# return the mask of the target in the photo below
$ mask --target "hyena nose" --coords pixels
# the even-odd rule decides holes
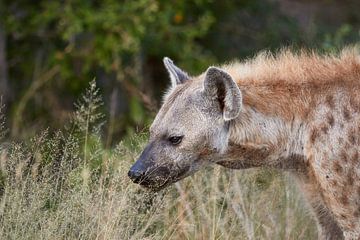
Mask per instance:
[[[143,178],[145,174],[146,173],[138,170],[130,169],[128,173],[129,178],[135,183],[140,183]]]

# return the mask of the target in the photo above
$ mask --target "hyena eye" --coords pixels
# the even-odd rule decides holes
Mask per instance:
[[[183,138],[183,136],[173,136],[169,137],[168,141],[169,139],[169,141],[172,145],[176,145],[180,144]]]

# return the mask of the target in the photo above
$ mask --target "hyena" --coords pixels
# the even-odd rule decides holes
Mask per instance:
[[[360,55],[356,48],[349,48],[336,55],[319,55],[313,52],[303,51],[296,53],[286,50],[274,55],[267,53],[262,53],[250,60],[243,62],[236,62],[219,67],[209,67],[206,72],[196,77],[192,77],[178,67],[168,58],[163,59],[171,79],[171,86],[164,98],[163,104],[150,128],[150,138],[148,144],[128,174],[134,182],[151,189],[158,190],[187,176],[210,164],[218,164],[231,169],[242,169],[256,167],[267,167],[281,169],[291,173],[310,204],[317,220],[320,239],[360,239],[360,72]]]

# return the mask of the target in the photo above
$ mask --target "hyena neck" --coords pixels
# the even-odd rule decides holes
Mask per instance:
[[[305,125],[302,120],[294,117],[291,121],[277,117],[271,116],[262,113],[253,107],[245,106],[243,113],[234,121],[230,124],[229,135],[229,143],[228,150],[222,159],[223,161],[218,163],[226,167],[235,168],[266,167],[278,168],[286,170],[302,170],[304,163],[304,156],[303,152],[304,146],[304,141]]]

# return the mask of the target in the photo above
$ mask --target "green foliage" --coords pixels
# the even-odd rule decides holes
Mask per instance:
[[[338,51],[341,47],[345,45],[348,38],[354,37],[353,34],[353,30],[354,30],[352,26],[348,24],[344,24],[339,29],[338,28],[334,34],[327,33],[324,35],[324,39],[322,45],[322,49],[323,49],[327,52],[334,52]],[[358,33],[358,38],[360,38],[360,30]]]
[[[5,121],[5,117],[4,108],[5,107],[2,103],[1,98],[0,100],[0,141],[2,141],[6,133]]]
[[[307,4],[288,12],[280,2],[255,0],[251,1],[222,1],[204,0],[182,1],[151,0],[119,1],[114,0],[98,1],[77,0],[73,1],[13,1],[3,0],[0,12],[2,17],[0,25],[4,27],[7,38],[6,52],[8,61],[12,92],[10,109],[11,135],[17,137],[29,131],[21,131],[18,126],[20,117],[26,129],[44,126],[60,127],[68,120],[74,98],[79,96],[88,83],[88,79],[95,77],[105,97],[105,107],[109,111],[110,125],[107,130],[107,145],[147,127],[159,105],[161,96],[169,81],[161,62],[162,57],[169,56],[190,73],[195,74],[202,72],[209,66],[221,61],[226,61],[251,55],[262,49],[275,49],[285,46],[322,48],[328,51],[359,40],[358,32],[360,20],[358,16],[352,12],[356,7],[356,1],[349,1],[349,6],[342,8],[342,14],[349,17],[349,21],[335,20],[338,25],[325,22],[318,5],[314,5],[314,11],[320,12],[305,25],[301,12],[308,14],[306,10]],[[337,5],[333,0],[329,4]]]
[[[187,68],[200,70],[215,60],[209,52],[204,50],[197,40],[204,36],[213,23],[212,11],[204,7],[209,6],[211,1],[197,1],[193,2],[181,1],[172,2],[168,1],[143,0],[133,1],[90,1],[78,0],[76,1],[39,1],[35,3],[19,2],[4,2],[8,7],[2,9],[5,29],[8,33],[8,55],[9,61],[15,61],[16,65],[9,67],[11,78],[15,80],[18,90],[29,88],[28,83],[22,79],[41,78],[43,73],[55,66],[60,68],[54,80],[41,88],[48,89],[56,101],[70,95],[78,95],[87,83],[87,79],[91,78],[95,75],[104,76],[109,79],[112,85],[123,85],[130,100],[127,111],[122,119],[129,126],[149,123],[146,110],[139,100],[139,95],[128,89],[137,89],[130,86],[140,86],[147,80],[142,69],[148,60],[154,56],[158,58],[159,64],[163,55],[168,55],[186,63]],[[46,104],[46,95],[37,95],[33,92],[24,100],[32,105],[33,112],[28,119],[37,118],[41,115],[49,119],[53,118],[43,112],[50,113],[54,111],[51,105]],[[40,105],[32,98],[45,103]],[[22,92],[15,91],[16,97]],[[163,91],[159,88],[156,94]],[[12,118],[20,118],[15,114]],[[18,107],[14,104],[15,112]],[[115,87],[111,85],[109,91]]]

